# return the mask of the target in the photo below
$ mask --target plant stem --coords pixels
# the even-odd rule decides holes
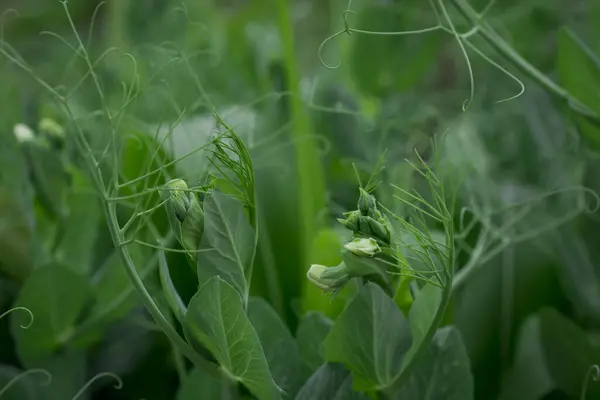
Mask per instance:
[[[294,35],[289,8],[288,0],[277,0],[280,30],[284,49],[284,61],[287,72],[286,77],[287,86],[294,95],[290,97],[291,105],[292,136],[295,142],[297,171],[299,182],[299,197],[298,210],[302,231],[301,256],[300,265],[307,265],[311,238],[315,229],[317,214],[323,206],[324,181],[319,162],[318,153],[314,139],[311,135],[311,123],[306,108],[302,102],[300,90],[300,77],[295,54]],[[303,274],[300,281],[304,280]]]
[[[455,7],[472,25],[478,29],[477,31],[486,41],[489,45],[493,48],[503,57],[510,62],[518,69],[545,89],[549,93],[560,100],[566,103],[570,109],[596,126],[600,127],[600,117],[568,92],[566,89],[557,84],[536,68],[526,60],[518,53],[487,23],[483,19],[481,15],[474,10],[466,0],[450,0]]]

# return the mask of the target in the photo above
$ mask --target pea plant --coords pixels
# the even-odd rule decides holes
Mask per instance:
[[[166,398],[174,394],[156,388],[168,385],[147,382],[147,393],[128,392],[128,383],[148,375],[121,377],[147,362],[148,369],[163,368],[152,379],[177,382],[176,399],[475,399],[477,377],[469,345],[453,314],[465,289],[490,260],[533,238],[552,234],[589,210],[585,197],[596,193],[584,187],[550,189],[511,203],[500,197],[487,164],[471,165],[472,158],[492,158],[464,126],[429,138],[424,150],[414,149],[403,159],[378,148],[377,162],[352,163],[350,206],[325,206],[324,176],[318,166],[319,149],[312,137],[299,82],[287,1],[277,1],[288,88],[252,101],[250,114],[259,129],[267,129],[260,112],[277,121],[285,113],[291,139],[283,141],[279,133],[255,139],[207,92],[204,79],[193,64],[194,57],[206,57],[210,50],[189,54],[199,43],[147,45],[145,50],[160,54],[164,64],[143,65],[130,53],[115,54],[114,46],[97,54],[92,41],[97,7],[85,38],[73,17],[71,4],[61,1],[70,38],[49,31],[41,33],[45,40],[57,41],[72,55],[61,85],[35,68],[0,34],[0,53],[14,69],[41,88],[43,108],[34,129],[22,122],[3,140],[2,165],[12,164],[18,173],[10,177],[16,205],[24,209],[22,243],[33,243],[29,249],[11,254],[21,266],[5,271],[15,283],[13,305],[0,318],[9,316],[8,329],[18,368],[0,366],[0,398],[80,399],[116,396]],[[588,124],[597,124],[598,116],[566,90],[549,80],[508,46],[483,19],[493,1],[479,14],[464,0],[450,1],[473,27],[466,33],[459,33],[443,0],[428,2],[437,25],[416,31],[378,32],[350,27],[351,1],[343,13],[344,28],[322,42],[317,52],[325,68],[324,45],[343,34],[370,36],[405,36],[437,32],[450,36],[466,59],[470,89],[461,111],[466,112],[475,101],[475,79],[467,48],[517,83],[521,91],[501,103],[521,97],[526,87],[519,79],[476,47],[470,39],[479,34],[496,50]],[[503,397],[520,385],[519,371],[529,366],[521,357],[532,337],[550,348],[549,325],[588,344],[585,332],[553,310],[542,310],[525,323]],[[545,351],[544,389],[584,394],[600,376],[590,345],[590,356],[575,366],[581,382],[567,381],[553,371],[557,360]],[[190,109],[180,107],[162,70],[173,67],[193,91]],[[279,175],[287,166],[297,174],[296,198],[286,203],[271,199],[292,185]],[[558,217],[555,208],[538,210],[555,197],[566,196],[577,205]],[[140,120],[136,113],[146,105],[165,112],[156,124]],[[292,303],[302,295],[324,304],[319,311]],[[315,111],[356,116],[359,112],[333,110],[316,105],[311,94],[308,107]],[[198,28],[185,4],[175,10],[194,29]],[[191,120],[193,145],[178,137]],[[290,146],[295,152],[296,166],[287,165]],[[276,222],[287,211],[295,217]],[[286,209],[280,212],[269,209],[274,203]],[[468,148],[471,158],[463,156],[460,147]],[[328,239],[324,250],[314,245]],[[329,306],[341,304],[334,316]],[[201,124],[192,119],[203,111]],[[281,231],[292,236],[278,239]],[[100,65],[114,62],[108,70]]]

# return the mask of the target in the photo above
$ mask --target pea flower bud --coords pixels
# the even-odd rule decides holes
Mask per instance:
[[[359,188],[360,193],[358,203],[358,209],[363,216],[371,215],[377,211],[376,202],[375,197],[367,192],[363,188]]]
[[[365,256],[372,257],[377,253],[381,251],[381,249],[377,243],[373,238],[357,238],[343,246],[354,254],[358,256]]]
[[[198,250],[204,229],[204,214],[201,206],[195,193],[187,191],[188,187],[185,181],[180,179],[173,179],[164,186],[171,190],[161,191],[161,196],[165,202],[165,207],[170,225],[174,232],[176,237],[184,249],[189,250],[188,256],[192,262],[196,262],[197,256],[196,250]]]
[[[316,264],[311,265],[311,266],[307,273],[307,278],[317,286],[326,292],[337,291],[341,289],[350,279],[347,272],[346,266],[343,263],[335,267],[328,267]]]
[[[359,229],[358,223],[360,216],[360,211],[356,210],[358,211],[354,211],[347,213],[343,215],[347,218],[343,219],[338,219],[339,222],[345,227],[349,230],[353,232],[357,232]]]

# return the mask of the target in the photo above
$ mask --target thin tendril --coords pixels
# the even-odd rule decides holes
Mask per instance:
[[[451,30],[454,35],[459,46],[464,56],[467,66],[469,75],[470,83],[470,97],[463,102],[462,107],[463,112],[468,110],[472,102],[474,97],[475,85],[473,72],[470,60],[466,50],[464,46],[463,41],[461,37],[456,30],[452,21],[443,3],[443,0],[438,0],[438,4],[446,20],[449,25]]]
[[[10,8],[4,11],[0,16],[0,45],[1,47],[4,43],[4,24],[6,16],[11,13],[15,14],[18,18],[20,15],[16,9]]]
[[[581,400],[585,400],[590,378],[597,382],[598,381],[600,380],[600,368],[597,364],[590,366],[587,372],[583,383],[581,396]]]
[[[25,325],[20,325],[22,329],[27,329],[31,326],[34,321],[34,316],[30,309],[29,309],[25,307],[19,307],[21,306],[17,307],[14,307],[6,311],[2,314],[0,315],[0,319],[1,319],[7,315],[15,311],[21,310],[26,312],[29,315],[30,319],[29,323]]]
[[[443,28],[440,24],[434,26],[416,30],[400,31],[374,31],[351,28],[347,18],[348,14],[356,14],[356,12],[350,9],[351,2],[349,2],[346,10],[342,13],[344,28],[337,32],[332,34],[321,42],[317,53],[320,61],[323,66],[329,69],[336,69],[341,65],[341,61],[339,59],[336,65],[330,65],[326,64],[323,58],[323,49],[326,43],[345,33],[349,35],[353,33],[371,35],[394,36],[413,35],[437,31]]]
[[[113,373],[107,372],[103,372],[97,374],[93,377],[73,396],[72,400],[76,400],[94,383],[100,379],[106,377],[110,377],[116,381],[114,388],[118,390],[122,389],[123,383],[120,377]]]
[[[47,370],[41,369],[30,369],[16,376],[9,381],[0,391],[0,398],[4,394],[14,385],[20,380],[30,375],[37,374],[42,374],[46,378],[45,382],[40,383],[44,386],[48,386],[52,380],[52,376]]]

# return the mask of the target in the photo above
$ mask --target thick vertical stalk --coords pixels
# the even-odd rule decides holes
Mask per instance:
[[[292,122],[292,137],[295,143],[298,180],[298,211],[301,227],[301,265],[308,265],[308,261],[310,241],[315,231],[317,213],[323,208],[324,179],[314,136],[311,131],[311,122],[306,108],[301,99],[300,86],[300,75],[296,58],[293,27],[289,7],[289,0],[277,0],[280,32],[282,39],[284,55],[284,63],[286,70],[286,85],[293,94],[290,100],[290,118]],[[299,277],[299,282],[303,282],[304,276]]]

